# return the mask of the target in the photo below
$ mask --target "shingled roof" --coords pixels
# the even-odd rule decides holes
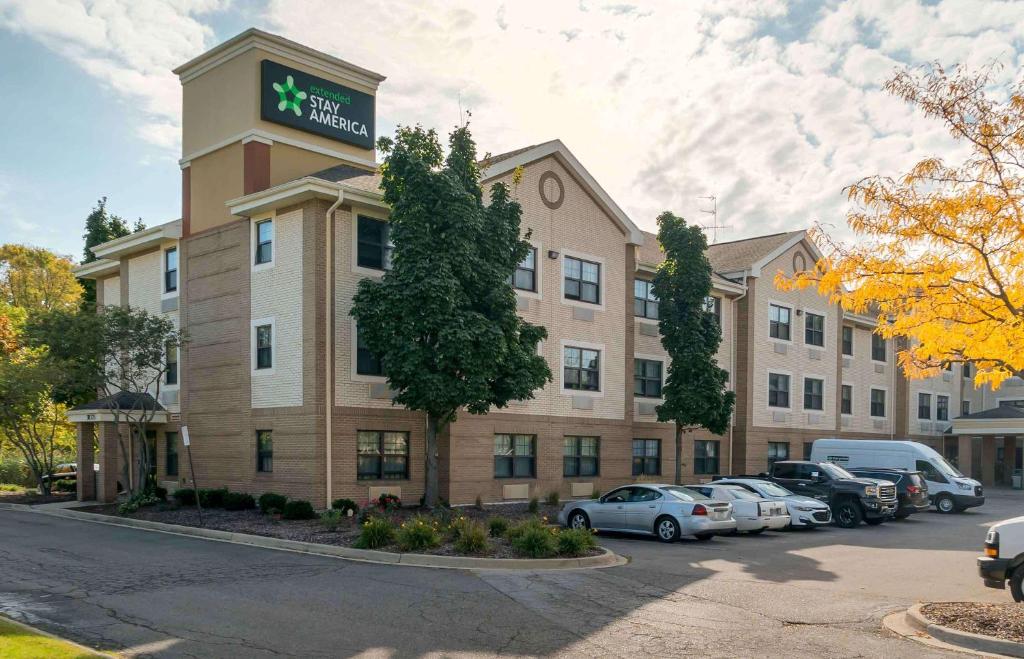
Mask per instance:
[[[342,183],[366,192],[380,193],[381,175],[376,171],[369,171],[346,165],[338,165],[307,175],[310,177],[317,178],[334,183]]]
[[[707,256],[714,271],[721,273],[730,273],[749,269],[754,264],[798,235],[802,236],[805,232],[801,230],[766,235],[709,245]]]

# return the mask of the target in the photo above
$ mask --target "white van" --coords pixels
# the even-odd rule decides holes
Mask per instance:
[[[941,513],[961,512],[968,508],[980,506],[984,503],[983,489],[981,483],[965,476],[932,448],[919,442],[898,440],[819,439],[814,441],[810,460],[817,462],[831,462],[846,468],[896,468],[922,472],[927,484],[931,501]]]

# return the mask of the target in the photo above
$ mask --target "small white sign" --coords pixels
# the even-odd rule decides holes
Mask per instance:
[[[180,428],[183,444],[186,447],[190,446],[190,442],[189,433],[187,426],[182,426]]]

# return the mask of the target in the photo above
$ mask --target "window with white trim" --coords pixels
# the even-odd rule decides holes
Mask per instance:
[[[804,409],[819,411],[823,410],[823,402],[824,398],[823,394],[824,384],[824,379],[804,377]]]
[[[566,256],[564,260],[564,285],[565,291],[564,295],[566,299],[580,301],[595,304],[600,304],[600,276],[601,264],[572,257]]]
[[[769,304],[770,336],[772,338],[789,341],[791,336],[791,309],[780,305]]]
[[[273,368],[273,324],[260,325],[255,328],[256,346],[256,369],[260,370]]]
[[[805,344],[813,346],[824,347],[824,328],[825,316],[809,312],[805,314]]]
[[[270,219],[257,222],[255,228],[255,245],[254,247],[255,257],[254,264],[258,265],[270,263],[273,259],[273,221]]]
[[[168,293],[177,291],[178,285],[178,251],[176,247],[168,248],[164,253],[164,292]]]
[[[790,376],[786,374],[773,373],[769,373],[768,380],[768,407],[789,408],[790,380]]]
[[[600,350],[566,346],[564,350],[563,388],[572,390],[593,391],[600,391]]]

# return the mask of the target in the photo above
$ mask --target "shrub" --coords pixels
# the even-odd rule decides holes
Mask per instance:
[[[552,491],[545,497],[545,501],[546,505],[551,506],[558,506],[560,501],[560,495],[558,491]]]
[[[173,499],[181,506],[194,506],[196,502],[196,495],[194,490],[189,488],[181,488],[174,491],[172,494]]]
[[[545,558],[553,555],[557,552],[556,536],[558,531],[547,527],[537,519],[522,523],[512,528],[509,532],[512,546],[516,553],[531,558]]]
[[[166,502],[168,494],[168,490],[163,487],[158,486],[154,488],[154,495],[162,501]]]
[[[477,495],[474,505],[477,510],[484,510],[484,506],[481,499],[480,495]]]
[[[401,524],[397,532],[397,543],[401,551],[419,551],[436,546],[441,543],[437,526],[437,522],[429,518],[417,515],[417,516]]]
[[[233,511],[250,510],[256,508],[256,502],[253,496],[247,493],[235,492],[228,492],[224,498],[223,505],[226,510]]]
[[[401,499],[396,495],[389,493],[382,493],[377,500],[377,506],[381,509],[387,511],[398,510],[401,506]]]
[[[493,517],[488,520],[489,532],[492,537],[500,537],[505,535],[509,529],[509,523],[507,519],[500,517]]]
[[[151,494],[139,493],[123,502],[118,508],[118,515],[124,515],[129,514],[137,511],[142,507],[158,503],[160,500]]]
[[[582,528],[578,529],[563,529],[556,535],[557,541],[557,550],[560,555],[576,557],[585,555],[597,546],[593,530]]]
[[[332,508],[320,514],[320,519],[327,531],[333,532],[349,517],[346,513],[339,509]]]
[[[225,498],[229,491],[227,488],[214,488],[212,489],[200,489],[198,493],[200,503],[203,508],[223,508]]]
[[[368,504],[368,505],[362,508],[362,510],[358,513],[357,518],[358,523],[361,525],[370,520],[375,518],[380,517],[380,512],[375,508]]]
[[[71,480],[63,479],[52,482],[51,490],[55,492],[75,492],[77,488],[76,482]]]
[[[356,548],[371,549],[376,549],[388,545],[394,541],[395,531],[393,526],[390,521],[385,518],[379,517],[371,517],[362,523],[360,536],[355,543]]]
[[[535,514],[539,511],[539,503],[538,498],[534,497],[529,500],[528,508],[528,512]]]
[[[18,459],[8,459],[6,460],[0,460],[0,483],[5,483],[23,486],[28,488],[35,487],[37,483],[28,465],[24,460]]]
[[[315,519],[317,516],[310,502],[305,500],[291,500],[286,503],[282,509],[282,518],[288,520],[304,520]]]
[[[460,538],[467,528],[472,522],[467,518],[463,516],[459,516],[451,521],[447,526],[447,532],[448,538],[451,542],[455,542]]]
[[[488,531],[482,524],[478,522],[469,521],[461,528],[459,536],[454,542],[454,547],[457,552],[464,554],[479,554],[485,552],[489,548]]]
[[[359,511],[359,507],[355,502],[350,499],[345,498],[341,498],[332,502],[331,509],[340,511],[344,516],[357,515]]]
[[[271,510],[276,510],[279,512],[283,510],[288,500],[287,496],[272,492],[268,492],[261,495],[258,499],[258,506],[262,513],[269,514]]]
[[[600,499],[601,495],[601,492],[597,489],[595,488],[591,496],[591,499],[595,500]]]
[[[0,492],[21,492],[26,489],[22,486],[14,484],[5,484],[0,484]]]

